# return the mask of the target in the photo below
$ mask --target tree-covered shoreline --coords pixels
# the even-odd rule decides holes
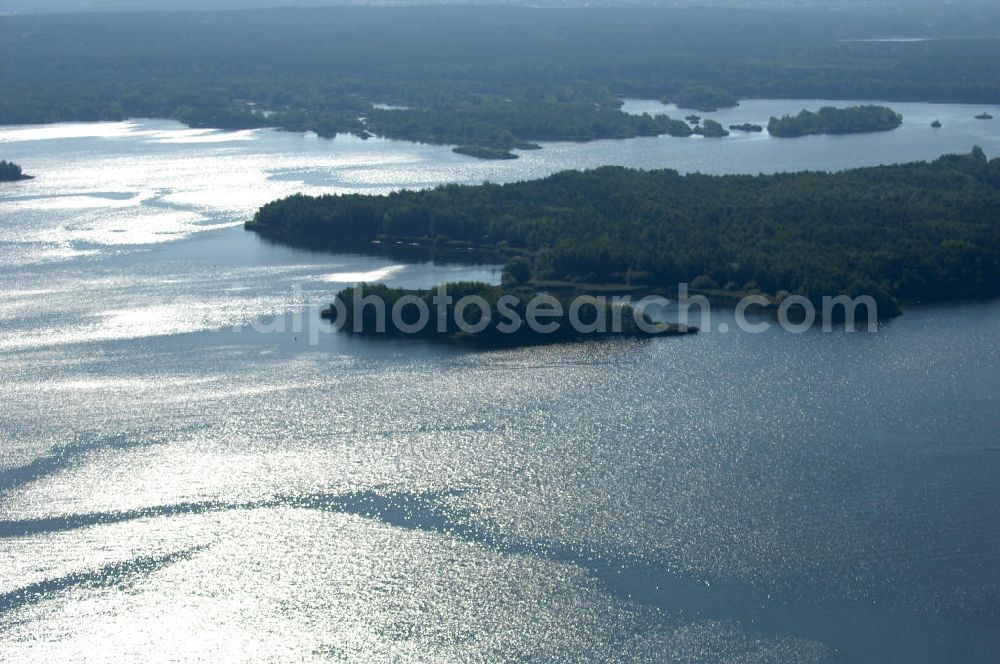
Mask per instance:
[[[671,170],[641,171],[609,166],[588,172],[568,171],[541,180],[503,185],[447,186],[419,192],[405,191],[382,196],[294,196],[264,205],[246,227],[276,241],[334,250],[394,241],[519,257],[528,262],[532,283],[670,290],[681,283],[718,295],[763,291],[777,301],[788,294],[802,294],[818,304],[823,296],[871,294],[879,303],[881,316],[895,315],[901,303],[1000,295],[1000,159],[988,160],[978,148],[968,155],[945,156],[935,161],[827,173],[809,172],[754,176],[681,175]]]
[[[584,8],[568,11],[514,7],[339,7],[231,12],[190,12],[45,16],[0,16],[0,32],[8,37],[0,46],[0,124],[109,120],[137,117],[170,117],[191,125],[234,129],[270,126],[331,136],[348,133],[485,149],[480,154],[496,156],[538,141],[585,140],[691,134],[683,121],[629,115],[620,110],[620,96],[670,100],[704,109],[733,105],[742,97],[858,99],[1000,103],[1000,39],[985,29],[982,16],[953,18],[939,27],[964,36],[917,43],[864,43],[844,39],[882,33],[926,31],[926,17],[908,12],[859,11],[856,15],[839,12],[648,8]]]
[[[713,112],[723,108],[731,108],[739,105],[739,97],[727,90],[713,86],[701,84],[687,86],[665,100],[666,103],[673,103],[681,109],[693,109],[704,112]]]
[[[321,316],[335,324],[339,330],[368,337],[421,339],[451,343],[463,343],[492,348],[604,339],[615,337],[642,338],[696,334],[699,328],[683,324],[655,322],[646,314],[627,304],[619,304],[595,298],[574,303],[567,297],[541,296],[531,288],[516,284],[493,285],[476,282],[455,282],[432,289],[413,289],[393,288],[378,284],[361,284],[341,290],[336,296],[340,308],[332,304],[321,312]],[[463,300],[478,299],[479,303],[463,307],[460,315],[457,310]],[[423,319],[416,305],[417,301],[423,305]],[[443,294],[447,296],[439,302],[435,299]]]
[[[890,131],[902,125],[903,117],[888,107],[871,105],[844,108],[824,107],[815,112],[803,109],[797,116],[772,117],[768,125],[768,132],[773,136],[787,138],[824,134],[839,135]]]

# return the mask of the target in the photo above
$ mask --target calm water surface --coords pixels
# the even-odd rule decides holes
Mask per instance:
[[[268,130],[237,132],[194,130],[166,121],[0,128],[0,156],[20,163],[38,179],[0,188],[0,661],[364,661],[991,662],[1000,654],[1000,302],[917,308],[872,334],[719,333],[732,315],[717,310],[708,331],[692,338],[592,343],[483,353],[419,343],[402,344],[345,338],[318,327],[314,310],[344,285],[363,280],[422,287],[453,279],[497,280],[496,267],[411,264],[375,257],[308,253],[266,244],[239,227],[259,204],[292,192],[382,191],[450,182],[508,181],[608,163],[717,173],[837,168],[927,158],[981,144],[991,156],[1000,154],[996,125],[971,119],[981,107],[894,104],[907,118],[901,130],[878,136],[780,140],[754,134],[719,141],[662,138],[547,146],[512,163],[472,161],[443,147],[341,137],[333,141]],[[723,122],[758,122],[822,102],[754,101],[713,116]],[[679,112],[652,102],[628,101],[627,110]]]

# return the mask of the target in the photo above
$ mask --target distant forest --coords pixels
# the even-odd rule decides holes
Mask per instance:
[[[192,125],[231,128],[274,126],[331,136],[344,132],[472,147],[507,150],[543,140],[582,140],[689,132],[682,121],[628,115],[620,111],[620,95],[662,99],[701,109],[727,106],[747,97],[911,100],[1000,103],[1000,39],[990,27],[1000,23],[1000,8],[985,6],[935,16],[932,9],[839,11],[635,8],[542,9],[523,7],[351,7],[234,12],[97,14],[0,17],[0,123],[111,120],[141,116],[171,117]],[[853,40],[899,34],[945,38],[903,43],[867,42]]]
[[[786,293],[802,294],[819,302],[822,296],[871,294],[884,314],[895,313],[898,303],[999,294],[1000,282],[1000,159],[989,160],[978,148],[968,155],[943,157],[933,162],[859,169],[832,174],[810,172],[759,176],[680,175],[674,170],[641,171],[610,166],[587,172],[568,171],[541,180],[503,185],[447,186],[420,192],[400,192],[382,196],[294,196],[264,205],[247,227],[273,239],[316,248],[350,249],[379,240],[388,245],[400,239],[446,248],[462,243],[489,245],[514,257],[507,271],[520,281],[626,285],[668,289],[683,281],[706,291]]]

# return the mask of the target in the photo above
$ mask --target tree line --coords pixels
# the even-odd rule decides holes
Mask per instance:
[[[888,107],[872,105],[865,105],[840,109],[828,106],[814,112],[803,109],[797,116],[772,117],[768,125],[768,133],[778,137],[797,137],[809,135],[828,134],[838,135],[887,131],[895,129],[901,125],[903,120],[902,116]]]
[[[575,302],[567,297],[541,296],[529,288],[508,284],[498,286],[477,282],[455,282],[433,289],[409,289],[393,288],[380,284],[362,284],[344,289],[336,295],[337,301],[320,313],[322,317],[336,324],[340,330],[367,336],[404,337],[471,343],[492,347],[515,346],[617,336],[633,337],[678,336],[697,333],[698,327],[678,324],[655,323],[648,314],[624,303],[616,304],[606,299],[592,298]]]
[[[641,171],[615,167],[563,172],[541,180],[501,185],[449,185],[426,191],[405,191],[382,196],[351,195],[312,197],[297,195],[264,205],[246,226],[274,239],[320,248],[354,248],[378,241],[406,240],[445,248],[463,243],[493,249],[497,255],[520,256],[528,262],[527,277],[536,283],[561,282],[671,288],[685,282],[701,289],[734,292],[761,291],[779,297],[786,293],[802,294],[819,304],[823,295],[872,295],[886,312],[894,312],[898,303],[999,294],[1000,282],[1000,160],[989,161],[978,147],[971,154],[947,156],[932,162],[859,169],[836,173],[807,172],[775,175],[683,176],[672,170]]]
[[[174,118],[192,125],[231,128],[273,126],[331,136],[343,132],[457,145],[510,149],[543,140],[585,140],[688,132],[682,121],[630,117],[618,108],[620,95],[664,99],[699,108],[730,106],[742,97],[855,98],[1000,103],[1000,40],[986,28],[989,17],[967,17],[953,9],[931,22],[917,12],[752,11],[731,9],[591,8],[569,12],[516,7],[329,8],[157,14],[92,14],[45,16],[0,16],[0,124],[106,120],[148,116]],[[923,34],[929,25],[964,37],[902,43],[854,42],[843,38],[890,34]],[[380,102],[402,107],[395,111],[375,106]]]

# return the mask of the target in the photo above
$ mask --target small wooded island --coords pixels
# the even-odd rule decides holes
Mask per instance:
[[[694,133],[709,138],[721,138],[729,136],[730,134],[721,124],[714,120],[709,119],[705,119],[701,125],[694,130]]]
[[[3,160],[0,163],[0,181],[4,182],[19,181],[21,180],[32,179],[33,176],[23,174],[21,166],[14,163]]]
[[[569,298],[549,297],[546,302],[551,312],[535,320],[530,303],[539,295],[534,289],[513,283],[508,271],[501,286],[472,282],[449,283],[442,287],[451,300],[439,308],[433,299],[440,289],[419,290],[392,288],[378,284],[363,284],[340,291],[336,297],[343,306],[340,311],[333,304],[321,312],[322,317],[336,324],[340,330],[364,336],[388,338],[401,337],[470,344],[481,347],[509,347],[616,337],[645,338],[660,336],[680,336],[698,333],[698,327],[669,323],[656,323],[647,315],[626,304],[615,306],[608,301],[584,302],[575,309]],[[376,309],[372,305],[353,307],[354,298],[377,297],[385,306],[381,322]],[[463,307],[460,325],[456,313],[457,303],[468,297],[480,298],[488,313],[479,306]],[[426,316],[422,318],[416,300],[423,303]],[[389,314],[398,305],[398,318]]]
[[[419,245],[431,257],[522,261],[523,282],[538,289],[615,293],[668,292],[684,282],[708,296],[722,298],[753,292],[768,294],[776,302],[789,293],[804,295],[819,306],[823,296],[870,294],[878,302],[880,318],[898,315],[900,303],[1000,295],[1000,159],[989,160],[978,147],[969,154],[945,156],[934,161],[826,173],[810,172],[770,175],[682,175],[672,170],[641,171],[609,166],[586,172],[567,171],[539,180],[507,184],[449,185],[423,191],[404,191],[381,196],[353,195],[313,197],[296,195],[264,205],[245,227],[274,240],[318,249],[380,251],[379,247]]]
[[[817,112],[803,110],[796,116],[771,117],[767,131],[773,136],[785,138],[825,134],[839,135],[888,131],[898,128],[902,123],[903,117],[888,107],[866,105],[840,109],[832,107],[823,107]]]

